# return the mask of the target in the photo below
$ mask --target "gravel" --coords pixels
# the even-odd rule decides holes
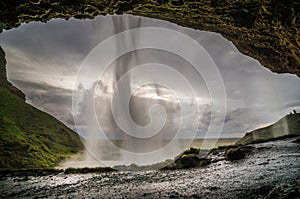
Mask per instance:
[[[94,174],[96,173],[82,174],[57,174],[42,176],[4,176],[0,177],[0,198],[37,198],[41,197],[54,198],[266,198],[287,198],[291,197],[299,199],[300,183],[300,144],[293,141],[297,138],[290,138],[288,139],[250,145],[255,147],[253,151],[241,160],[231,162],[221,159],[205,167],[182,170],[164,171],[117,172]]]

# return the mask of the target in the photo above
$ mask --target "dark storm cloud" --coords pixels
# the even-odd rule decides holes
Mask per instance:
[[[56,87],[50,85],[46,83],[40,83],[32,82],[17,80],[12,80],[13,84],[22,89],[26,96],[26,100],[31,104],[51,114],[60,120],[70,125],[74,125],[72,113],[72,94],[73,94],[72,90]]]

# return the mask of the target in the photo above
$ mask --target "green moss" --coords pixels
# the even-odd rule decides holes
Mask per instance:
[[[232,161],[237,160],[243,159],[245,156],[254,150],[255,147],[249,146],[231,146],[227,148],[225,152],[225,159],[228,160]]]
[[[233,42],[241,52],[259,60],[265,66],[275,72],[283,73],[287,72],[296,74],[300,77],[300,53],[299,49],[300,41],[299,12],[299,2],[291,0],[284,1],[270,0],[232,0],[228,1],[220,0],[202,0],[198,1],[190,0],[145,0],[139,1],[135,0],[127,1],[101,1],[97,0],[87,1],[62,1],[50,0],[32,1],[28,0],[16,1],[5,0],[0,3],[0,17],[1,25],[0,29],[8,29],[19,26],[22,22],[39,21],[45,22],[52,18],[63,18],[68,19],[72,17],[81,18],[93,18],[98,15],[115,14],[123,14],[125,13],[161,19],[176,23],[180,25],[202,30],[206,30],[220,33],[225,37]]]
[[[197,148],[191,147],[191,148],[185,151],[184,151],[183,155],[192,154],[194,154],[199,155],[200,149],[201,148]]]
[[[183,154],[180,158],[175,161],[176,165],[177,164],[179,168],[185,168],[198,167],[199,165],[200,159],[198,155],[194,154]]]
[[[27,104],[20,98],[14,95],[4,88],[0,87],[0,164],[0,168],[50,168],[54,166],[63,159],[82,149],[82,144],[77,134],[68,129],[68,128],[51,116],[38,110]]]
[[[225,153],[225,157],[226,159],[231,161],[238,160],[239,160],[245,157],[246,154],[239,148],[230,148],[228,149],[227,149]]]
[[[178,157],[176,159],[174,162],[176,164],[170,165],[172,166],[167,168],[172,169],[179,169],[186,168],[201,167],[209,165],[211,163],[211,159],[205,158],[200,158],[199,156],[200,148],[195,148],[191,147],[191,148],[185,151]]]
[[[173,166],[177,169],[187,168],[202,167],[209,165],[211,163],[211,159],[204,158],[200,158],[199,155],[195,154],[184,154],[179,157],[179,158],[175,160],[175,165]]]

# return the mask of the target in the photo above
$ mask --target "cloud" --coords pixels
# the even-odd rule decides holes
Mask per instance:
[[[231,111],[227,111],[225,119],[225,123],[226,123],[232,120],[235,120],[244,113],[248,111],[248,109],[246,108],[241,108],[239,107],[234,110],[230,112]]]
[[[52,86],[46,83],[41,83],[33,82],[18,80],[12,80],[13,84],[19,88],[25,93],[27,102],[35,106],[40,109],[45,111],[51,114],[60,120],[69,125],[74,125],[72,113],[72,97],[73,91],[66,89]]]
[[[22,25],[18,28],[0,33],[0,43],[6,52],[8,76],[10,80],[26,94],[27,101],[37,107],[53,115],[71,127],[74,125],[72,114],[72,91],[78,69],[86,56],[98,43],[119,32],[133,28],[149,26],[154,27],[165,27],[185,33],[199,42],[205,49],[218,67],[223,79],[227,97],[226,99],[213,99],[212,104],[226,102],[227,110],[222,136],[241,135],[247,131],[275,121],[293,109],[298,110],[300,105],[300,79],[294,75],[288,74],[276,74],[261,66],[258,61],[240,53],[234,45],[219,34],[180,27],[174,24],[164,21],[125,15],[123,16],[99,16],[92,20],[82,20],[72,19],[68,20],[56,19],[51,20],[47,23],[33,22]],[[129,63],[135,66],[139,64],[156,61],[171,66],[188,79],[195,90],[197,97],[206,99],[210,97],[205,81],[186,60],[173,54],[159,50],[146,49],[134,52],[138,59],[134,59],[132,54],[125,55],[120,58],[125,63]],[[210,123],[211,111],[213,107],[204,103],[201,111],[200,129],[205,129]],[[172,81],[184,97],[185,93],[180,81]],[[103,103],[98,109],[109,109],[108,104]],[[172,80],[171,75],[160,72],[160,75]],[[112,86],[105,86],[106,92],[112,91]],[[89,107],[82,106],[82,112],[86,111]],[[102,80],[103,84],[111,80],[107,79]],[[145,74],[136,74],[136,77],[141,77]],[[181,47],[190,50],[188,46]],[[88,118],[82,117],[82,122]]]

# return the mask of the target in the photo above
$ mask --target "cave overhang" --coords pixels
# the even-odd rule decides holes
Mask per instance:
[[[229,1],[219,0],[202,0],[198,1],[194,0],[145,0],[141,1],[133,0],[128,1],[70,0],[18,0],[14,1],[8,0],[4,0],[0,2],[0,33],[4,29],[9,29],[17,27],[22,23],[27,23],[33,21],[37,21],[46,22],[53,18],[61,18],[68,19],[73,17],[80,19],[94,18],[99,15],[116,14],[129,14],[160,19],[166,20],[186,27],[220,33],[229,40],[243,53],[258,60],[264,66],[277,73],[292,73],[300,76],[300,43],[299,10],[300,4],[292,0],[266,0],[262,1],[258,0],[250,0],[246,1],[242,0]]]

